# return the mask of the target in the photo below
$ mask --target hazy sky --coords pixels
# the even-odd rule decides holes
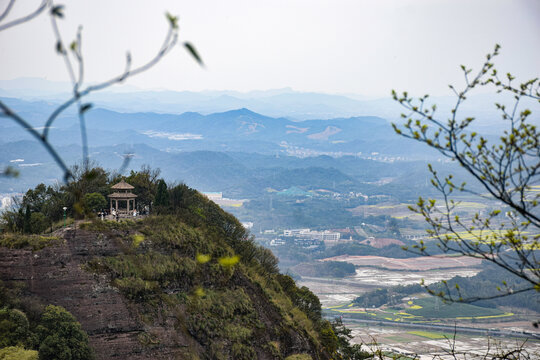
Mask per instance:
[[[162,62],[146,73],[130,80],[128,84],[143,88],[182,90],[236,90],[243,91],[291,87],[296,90],[332,93],[352,93],[376,96],[387,96],[392,88],[418,93],[448,94],[447,84],[461,82],[460,64],[467,64],[477,69],[496,42],[502,45],[502,54],[497,60],[498,69],[526,77],[538,77],[540,70],[540,0],[373,0],[330,1],[304,0],[203,0],[191,1],[80,0],[64,1],[66,18],[61,21],[61,31],[67,39],[72,39],[79,24],[83,25],[83,50],[86,61],[87,79],[93,81],[103,80],[122,71],[126,49],[132,51],[135,66],[147,59],[159,48],[166,31],[165,11],[180,15],[181,38],[194,43],[206,63],[206,69],[200,69],[180,46]],[[32,22],[0,32],[0,79],[6,80],[21,77],[39,77],[51,80],[68,80],[61,58],[55,54],[52,32],[48,16],[43,14]],[[22,14],[37,5],[40,1],[18,0],[11,17]],[[0,0],[0,6],[4,8],[9,1]]]

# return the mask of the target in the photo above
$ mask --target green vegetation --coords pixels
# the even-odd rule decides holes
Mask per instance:
[[[430,339],[440,339],[451,338],[453,337],[448,335],[450,334],[445,334],[436,332],[432,332],[419,330],[416,330],[412,331],[407,332],[410,334],[419,336],[424,337]]]
[[[21,296],[21,288],[16,285],[10,287],[0,282],[0,359],[30,359],[51,360],[90,360],[95,357],[88,343],[88,337],[74,317],[62,307],[50,305],[44,308],[38,304]]]
[[[96,213],[107,207],[107,201],[105,197],[101,194],[99,193],[87,193],[89,194],[85,194],[84,198],[85,210],[89,213],[93,212]]]
[[[4,348],[0,348],[0,360],[38,360],[38,352],[34,350],[27,350],[20,347],[11,346]]]
[[[351,210],[368,203],[362,198],[352,198],[344,197],[336,198],[320,196],[309,197],[301,199],[284,197],[271,194],[264,194],[245,203],[243,207],[230,209],[233,214],[242,219],[250,219],[256,223],[257,228],[268,229],[276,229],[301,228],[306,227],[316,229],[326,229],[330,227],[341,228],[359,226],[363,223],[381,226],[386,229],[375,235],[383,237],[395,237],[394,233],[385,227],[392,217],[387,214],[365,216]],[[415,227],[418,222],[402,219],[393,219],[402,227]]]
[[[285,360],[312,360],[312,358],[310,355],[304,354],[296,354],[288,356]]]
[[[396,286],[389,288],[379,289],[368,292],[356,298],[352,303],[366,308],[369,307],[379,307],[386,304],[390,305],[394,305],[400,302],[402,298],[412,294],[423,292],[423,289],[421,285],[411,285],[407,286]]]
[[[147,217],[139,221],[112,222],[96,220],[82,227],[87,230],[105,233],[116,238],[122,252],[114,256],[95,257],[85,266],[88,271],[106,275],[112,284],[141,309],[140,317],[146,323],[157,321],[156,314],[168,313],[176,318],[178,328],[183,328],[203,346],[206,355],[215,358],[251,359],[257,356],[257,344],[263,342],[266,350],[283,357],[290,355],[289,343],[291,334],[300,334],[319,355],[338,353],[348,341],[340,342],[330,323],[321,317],[321,306],[317,297],[305,287],[299,288],[289,276],[279,274],[276,259],[268,249],[259,246],[236,219],[193,189],[182,184],[171,188],[161,187],[169,196],[159,195],[163,201],[156,209],[161,215]],[[143,342],[153,344],[160,339]]]
[[[93,354],[91,349],[88,344],[88,336],[82,331],[81,326],[72,315],[63,308],[58,306],[49,305],[45,309],[40,323],[36,328],[36,332],[39,339],[39,358],[45,360],[49,359],[64,360],[84,360],[93,358]]]
[[[74,180],[63,186],[47,186],[40,184],[33,189],[28,190],[22,199],[14,199],[15,203],[11,210],[2,212],[0,219],[7,231],[14,233],[39,234],[48,230],[53,231],[55,224],[63,221],[64,215],[63,207],[67,208],[65,213],[67,217],[80,219],[85,217],[90,218],[95,217],[96,213],[108,207],[106,197],[111,191],[110,187],[122,179],[118,174],[110,173],[103,169],[98,167],[84,171],[76,165],[72,170]],[[157,188],[157,178],[160,170],[153,170],[143,166],[141,170],[137,172],[133,171],[124,179],[134,186],[138,195],[137,202],[139,210],[151,205]]]
[[[162,178],[158,183],[156,196],[155,197],[155,206],[157,207],[168,206],[169,202],[169,195],[167,191],[167,186],[164,180]]]
[[[26,235],[20,234],[7,233],[7,234],[0,235],[0,247],[6,247],[12,249],[17,249],[30,248],[35,251],[40,250],[46,247],[56,244],[60,243],[61,240],[55,236]]]
[[[401,115],[405,122],[400,125],[392,124],[396,133],[424,144],[450,160],[458,163],[472,181],[467,182],[467,178],[461,177],[454,178],[454,174],[440,174],[433,165],[427,166],[432,175],[431,184],[440,193],[439,200],[420,197],[411,210],[422,216],[429,226],[428,232],[445,253],[454,253],[472,257],[479,257],[523,280],[521,288],[513,288],[502,282],[496,286],[500,291],[496,296],[500,297],[531,290],[540,293],[540,272],[536,271],[538,267],[537,253],[539,248],[540,217],[538,209],[540,194],[533,191],[538,182],[538,170],[540,166],[540,135],[529,107],[538,109],[540,97],[540,78],[536,77],[519,83],[513,82],[516,78],[509,72],[503,78],[496,69],[493,62],[501,47],[497,44],[476,73],[461,64],[465,81],[460,90],[450,86],[456,96],[454,105],[446,117],[438,112],[436,104],[428,104],[428,94],[415,100],[406,92],[399,94],[392,90],[393,99],[405,108],[406,114]],[[502,93],[501,101],[494,104],[506,126],[499,136],[487,137],[472,130],[475,118],[462,113],[462,105],[474,90],[482,89],[486,86],[493,86],[497,93]],[[483,202],[491,200],[499,205],[490,211],[476,210],[474,215],[462,216],[460,209],[468,205],[475,207],[475,203],[462,204],[455,198],[456,194],[471,194]],[[493,296],[482,296],[469,292],[466,297],[457,285],[453,290],[428,288],[429,292],[446,300],[460,302],[487,299]],[[421,244],[410,249],[422,255],[430,255]],[[480,187],[482,191],[473,191],[470,183]]]
[[[430,285],[430,288],[437,292],[444,291],[452,296],[457,297],[459,292],[464,298],[478,297],[483,298],[491,297],[492,299],[486,299],[473,302],[473,304],[481,307],[494,308],[498,306],[506,306],[526,308],[535,311],[540,311],[540,307],[535,296],[535,291],[531,290],[521,293],[516,294],[511,297],[498,297],[502,290],[496,289],[502,281],[510,288],[520,289],[526,286],[524,280],[512,275],[495,265],[483,263],[483,270],[473,277],[463,277],[457,276],[447,281]],[[400,303],[404,297],[412,294],[424,292],[424,288],[420,285],[409,285],[407,286],[396,286],[385,289],[380,289],[368,292],[355,299],[352,303],[365,307],[379,307],[383,305],[395,305]]]
[[[31,347],[36,343],[36,339],[31,336],[29,322],[24,312],[17,309],[0,309],[0,348],[12,346]]]
[[[274,328],[268,336],[281,343],[281,336],[294,329],[303,333],[308,330],[310,341],[322,347],[318,351],[324,351],[324,342],[318,339],[316,327],[302,312],[295,313],[294,306],[286,307],[288,300],[277,280],[276,260],[269,251],[254,244],[238,221],[192,189],[181,185],[170,192],[182,193],[183,201],[161,210],[180,213],[184,216],[170,215],[153,216],[131,224],[130,234],[120,239],[125,245],[125,252],[114,256],[96,258],[87,265],[89,270],[109,275],[112,285],[117,287],[128,299],[143,306],[144,312],[141,316],[149,320],[158,308],[177,315],[178,326],[185,326],[187,331],[208,351],[208,355],[213,358],[251,359],[256,356],[253,343],[265,333],[268,325],[261,322],[254,300],[261,295],[274,305],[280,315],[272,320]],[[314,299],[319,307],[319,312],[311,311],[313,321],[325,323],[320,316],[320,305],[317,298],[310,292],[311,298],[306,295],[307,289],[299,290],[303,297],[297,304],[311,310]],[[113,232],[118,223],[96,221],[96,226],[103,232],[108,224]],[[185,210],[186,198],[191,198],[190,207],[201,210],[193,213]],[[251,281],[258,286],[249,290],[244,286]],[[140,242],[135,246],[133,234],[136,230]],[[205,222],[211,217],[214,222]]]
[[[402,322],[400,321],[414,322],[439,321],[439,319],[483,320],[513,316],[513,313],[505,313],[497,309],[488,308],[462,303],[457,303],[443,302],[440,298],[433,296],[426,297],[407,302],[407,304],[397,304],[393,307],[388,307],[370,310],[369,308],[364,310],[363,304],[351,303],[361,307],[360,309],[356,307],[350,308],[352,304],[329,308],[324,310],[325,314],[334,315],[347,314],[347,317],[376,320],[391,321]],[[376,300],[380,298],[373,295],[372,299]],[[373,293],[383,293],[380,289]]]
[[[538,292],[534,290],[519,292],[511,296],[499,297],[499,295],[510,289],[519,290],[527,288],[527,282],[523,279],[513,275],[501,268],[493,264],[484,264],[483,271],[472,277],[455,277],[445,282],[441,282],[431,285],[430,288],[437,293],[444,292],[455,299],[461,297],[465,299],[479,298],[481,299],[470,303],[480,306],[494,308],[500,306],[504,306],[524,308],[540,312],[540,304],[538,301]]]
[[[360,348],[349,347],[345,329],[335,327],[321,317],[321,306],[318,298],[306,287],[298,288],[291,277],[279,274],[276,259],[270,250],[256,244],[253,238],[236,219],[196,191],[183,184],[168,188],[164,182],[155,180],[147,197],[159,200],[159,205],[152,210],[159,215],[145,217],[137,220],[103,221],[96,219],[80,224],[81,229],[106,235],[114,241],[120,252],[114,255],[94,257],[83,266],[88,271],[104,275],[134,306],[140,320],[146,324],[156,324],[163,315],[176,319],[174,326],[195,339],[205,350],[205,356],[218,359],[253,359],[262,348],[256,344],[264,344],[265,351],[284,358],[299,346],[319,357],[326,358],[343,353],[360,353]],[[109,186],[119,180],[101,169],[93,169],[79,176],[77,181],[57,190],[48,189],[41,185],[27,193],[21,202],[27,211],[21,212],[24,226],[28,214],[40,213],[58,198],[73,199],[74,217],[91,216],[88,212],[100,204]],[[91,356],[84,346],[88,340],[72,316],[61,308],[47,307],[44,312],[40,312],[38,326],[30,325],[30,332],[35,335],[34,348],[22,342],[27,348],[39,350],[41,358],[79,359]],[[26,229],[15,226],[10,234],[4,236],[2,246],[43,248],[57,239],[33,235],[21,235]],[[342,263],[322,265],[339,275],[344,272],[354,272],[354,265]],[[144,333],[139,336],[142,345],[155,346],[160,343],[159,335]],[[13,211],[9,214],[18,217],[19,211]],[[5,346],[17,346],[22,343],[9,343]],[[70,349],[80,349],[74,355]]]
[[[407,313],[416,316],[420,316],[426,318],[445,318],[474,317],[495,316],[504,314],[502,311],[495,309],[481,307],[463,303],[446,303],[436,297],[428,297],[414,300],[414,304],[422,307],[415,309],[411,308],[407,309]]]

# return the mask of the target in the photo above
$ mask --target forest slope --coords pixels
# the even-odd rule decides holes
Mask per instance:
[[[282,359],[294,354],[306,354],[315,359],[329,359],[338,351],[338,340],[329,322],[321,319],[320,301],[306,288],[297,288],[290,277],[278,274],[277,261],[269,251],[256,245],[236,219],[193,190],[181,185],[178,191],[181,199],[171,215],[152,216],[139,221],[104,222],[99,220],[56,232],[59,239],[32,247],[31,242],[17,241],[22,235],[0,242],[0,279],[6,289],[19,298],[17,307],[28,314],[39,311],[46,304],[60,305],[73,314],[88,334],[90,343],[98,359],[117,357],[135,359],[145,358]]]

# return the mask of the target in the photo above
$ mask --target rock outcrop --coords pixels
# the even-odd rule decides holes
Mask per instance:
[[[223,359],[283,359],[292,354],[308,354],[315,359],[327,359],[328,355],[317,339],[318,335],[311,320],[295,306],[274,277],[270,276],[265,280],[265,273],[255,267],[242,265],[242,269],[230,268],[214,280],[204,270],[197,273],[214,298],[209,300],[206,294],[198,300],[195,294],[197,287],[189,281],[175,283],[169,287],[161,285],[148,301],[143,297],[131,297],[115,281],[115,273],[96,270],[96,264],[132,259],[162,252],[164,256],[171,251],[152,241],[150,234],[144,246],[132,248],[133,231],[125,228],[102,231],[68,228],[55,233],[62,240],[40,250],[0,248],[0,280],[5,284],[23,284],[21,296],[32,299],[44,305],[50,304],[62,306],[77,318],[86,332],[97,359],[213,359],[223,348]],[[240,332],[224,336],[223,324]],[[234,298],[226,294],[240,294],[242,304],[237,307]],[[196,266],[220,268],[219,261]],[[273,289],[264,289],[264,282],[271,285]],[[137,224],[141,229],[152,224]],[[186,247],[182,251],[195,252]],[[223,304],[220,295],[228,302]],[[245,356],[236,357],[248,350]],[[184,300],[176,301],[180,297]]]
[[[94,350],[98,359],[139,359],[158,358],[171,359],[190,343],[190,339],[182,338],[181,333],[174,331],[174,327],[160,327],[152,330],[138,318],[136,306],[125,299],[117,289],[111,286],[107,276],[92,273],[84,269],[86,262],[97,256],[113,256],[121,252],[114,240],[103,234],[68,228],[58,233],[64,240],[62,243],[36,251],[25,249],[14,249],[0,248],[0,280],[7,282],[21,282],[25,284],[24,295],[34,298],[43,304],[61,305],[75,316],[89,336],[90,344]],[[161,341],[159,347],[146,347],[140,337],[151,330],[158,335]]]

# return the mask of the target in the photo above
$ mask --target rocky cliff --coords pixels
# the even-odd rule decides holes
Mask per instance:
[[[118,223],[97,222],[57,231],[58,240],[39,250],[29,248],[15,249],[0,247],[0,280],[6,285],[21,288],[20,296],[38,303],[60,305],[73,314],[86,332],[97,359],[191,359],[215,358],[220,359],[283,359],[294,354],[305,354],[314,359],[328,359],[336,339],[327,322],[321,319],[319,301],[289,283],[290,279],[273,271],[271,255],[259,248],[248,238],[234,218],[207,204],[220,219],[214,219],[211,226],[204,226],[210,213],[202,214],[203,222],[175,217],[155,217],[136,222]]]

